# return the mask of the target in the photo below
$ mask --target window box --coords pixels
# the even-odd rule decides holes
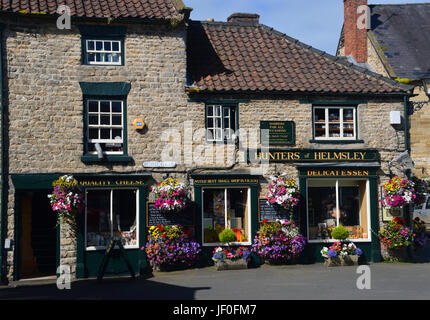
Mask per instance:
[[[226,259],[222,261],[217,261],[215,262],[215,266],[217,271],[230,270],[236,270],[247,269],[249,264],[250,258],[246,259],[240,259],[234,260]]]

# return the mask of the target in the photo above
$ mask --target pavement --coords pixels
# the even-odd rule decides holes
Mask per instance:
[[[71,283],[71,289],[58,290],[54,280],[45,280],[33,282],[12,283],[14,287],[3,287],[0,291],[0,300],[112,300],[276,300],[410,300],[430,300],[430,263],[378,263],[368,265],[370,272],[370,289],[358,289],[357,280],[360,276],[356,266],[334,267],[329,268],[320,263],[309,265],[288,265],[282,266],[264,265],[258,268],[242,270],[216,271],[214,267],[170,272],[155,272],[153,276],[145,279],[141,278],[134,280],[130,278],[105,278],[100,284],[95,280],[77,280]]]

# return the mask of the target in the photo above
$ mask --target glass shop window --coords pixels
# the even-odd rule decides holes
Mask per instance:
[[[137,211],[138,205],[138,190],[122,189],[99,190],[95,189],[87,190],[86,222],[86,248],[101,249],[106,247],[113,236],[120,237],[124,247],[138,247],[138,237],[137,233],[138,227]]]
[[[369,211],[368,207],[369,201],[368,180],[308,180],[307,197],[308,231],[309,240],[327,240],[332,239],[331,232],[335,227],[341,224],[347,228],[350,232],[349,239],[369,239]]]
[[[220,189],[205,188],[203,191],[203,225],[204,243],[219,243],[219,234],[225,229],[232,229],[236,234],[237,243],[245,244],[250,242],[250,219],[249,188],[218,188]]]

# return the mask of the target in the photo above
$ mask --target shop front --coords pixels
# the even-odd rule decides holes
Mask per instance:
[[[145,244],[146,232],[146,217],[147,181],[150,175],[133,175],[92,176],[82,175],[75,175],[85,194],[85,207],[80,226],[80,231],[77,235],[77,245],[76,274],[77,278],[88,277],[96,277],[111,239],[119,237],[126,253],[126,257],[130,263],[135,274],[141,273],[147,267],[144,253],[139,249]],[[118,255],[114,255],[106,269],[106,275],[113,274],[128,274],[126,261]]]

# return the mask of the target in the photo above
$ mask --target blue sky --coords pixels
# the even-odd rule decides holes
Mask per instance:
[[[343,0],[183,0],[186,5],[194,9],[191,14],[191,19],[196,20],[204,20],[212,18],[216,21],[225,21],[230,14],[234,12],[243,12],[258,13],[260,16],[260,22],[316,48],[323,50],[331,54],[335,54],[340,33],[343,23]],[[415,0],[411,1],[405,0],[370,0],[368,4],[388,4],[421,3],[430,2],[430,0]]]

